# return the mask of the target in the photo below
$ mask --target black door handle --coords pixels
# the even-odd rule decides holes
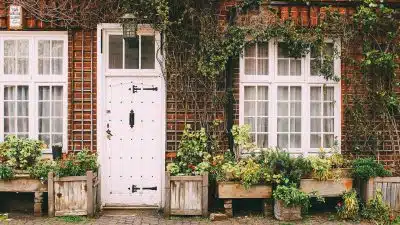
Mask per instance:
[[[129,114],[129,124],[132,129],[134,127],[135,119],[135,115],[133,110],[131,110]]]

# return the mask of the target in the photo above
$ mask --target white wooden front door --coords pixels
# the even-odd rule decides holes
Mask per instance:
[[[106,152],[105,159],[102,166],[102,176],[106,176],[101,180],[105,181],[106,195],[105,203],[111,205],[134,206],[160,206],[162,185],[162,176],[163,166],[162,162],[163,146],[163,122],[162,118],[163,114],[162,95],[162,77],[158,76],[114,76],[106,78],[105,87],[105,116],[104,116],[106,139]]]

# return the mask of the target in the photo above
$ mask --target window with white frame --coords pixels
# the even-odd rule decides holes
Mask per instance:
[[[0,55],[2,55],[0,62],[0,83],[0,118],[2,118],[0,124],[0,141],[4,140],[8,135],[15,135],[19,137],[38,139],[46,142],[49,151],[54,144],[61,144],[66,150],[67,138],[67,106],[66,102],[67,94],[68,65],[67,50],[68,39],[67,32],[26,32],[22,33],[12,32],[2,32],[0,36]]]
[[[262,43],[261,58],[259,52],[259,44],[246,45],[241,60],[240,102],[240,124],[250,124],[253,141],[261,148],[278,147],[294,153],[313,153],[318,152],[320,148],[331,148],[336,143],[336,139],[340,137],[340,105],[337,100],[340,99],[340,85],[337,81],[323,79],[319,74],[318,69],[313,69],[316,60],[323,60],[323,55],[333,56],[334,49],[339,49],[338,43],[328,42],[320,53],[312,49],[308,55],[298,59],[290,57],[283,44],[272,39],[269,43]],[[334,62],[332,66],[334,74],[340,76],[340,59],[334,57]],[[263,75],[269,75],[259,79],[258,75],[260,59],[269,61],[261,63],[267,71],[261,69]]]

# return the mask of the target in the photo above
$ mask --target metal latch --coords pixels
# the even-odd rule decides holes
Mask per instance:
[[[132,90],[133,93],[137,93],[137,91],[142,90],[158,91],[158,87],[154,87],[154,86],[150,88],[141,88],[135,85],[134,86],[133,84],[132,89],[130,88],[129,90]]]
[[[157,190],[157,186],[153,187],[143,187],[142,190]]]
[[[136,191],[141,189],[135,185],[132,185],[132,193],[138,192]],[[129,187],[128,190],[130,189]]]

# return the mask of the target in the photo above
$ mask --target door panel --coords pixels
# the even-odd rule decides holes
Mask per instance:
[[[123,204],[133,206],[155,206],[159,205],[161,198],[161,175],[163,170],[161,160],[162,154],[162,134],[163,130],[162,121],[162,103],[160,87],[162,77],[108,77],[106,81],[106,103],[105,130],[110,130],[107,140],[107,163],[105,166],[107,181],[107,204]],[[133,127],[130,126],[131,112],[134,111],[134,123]]]

